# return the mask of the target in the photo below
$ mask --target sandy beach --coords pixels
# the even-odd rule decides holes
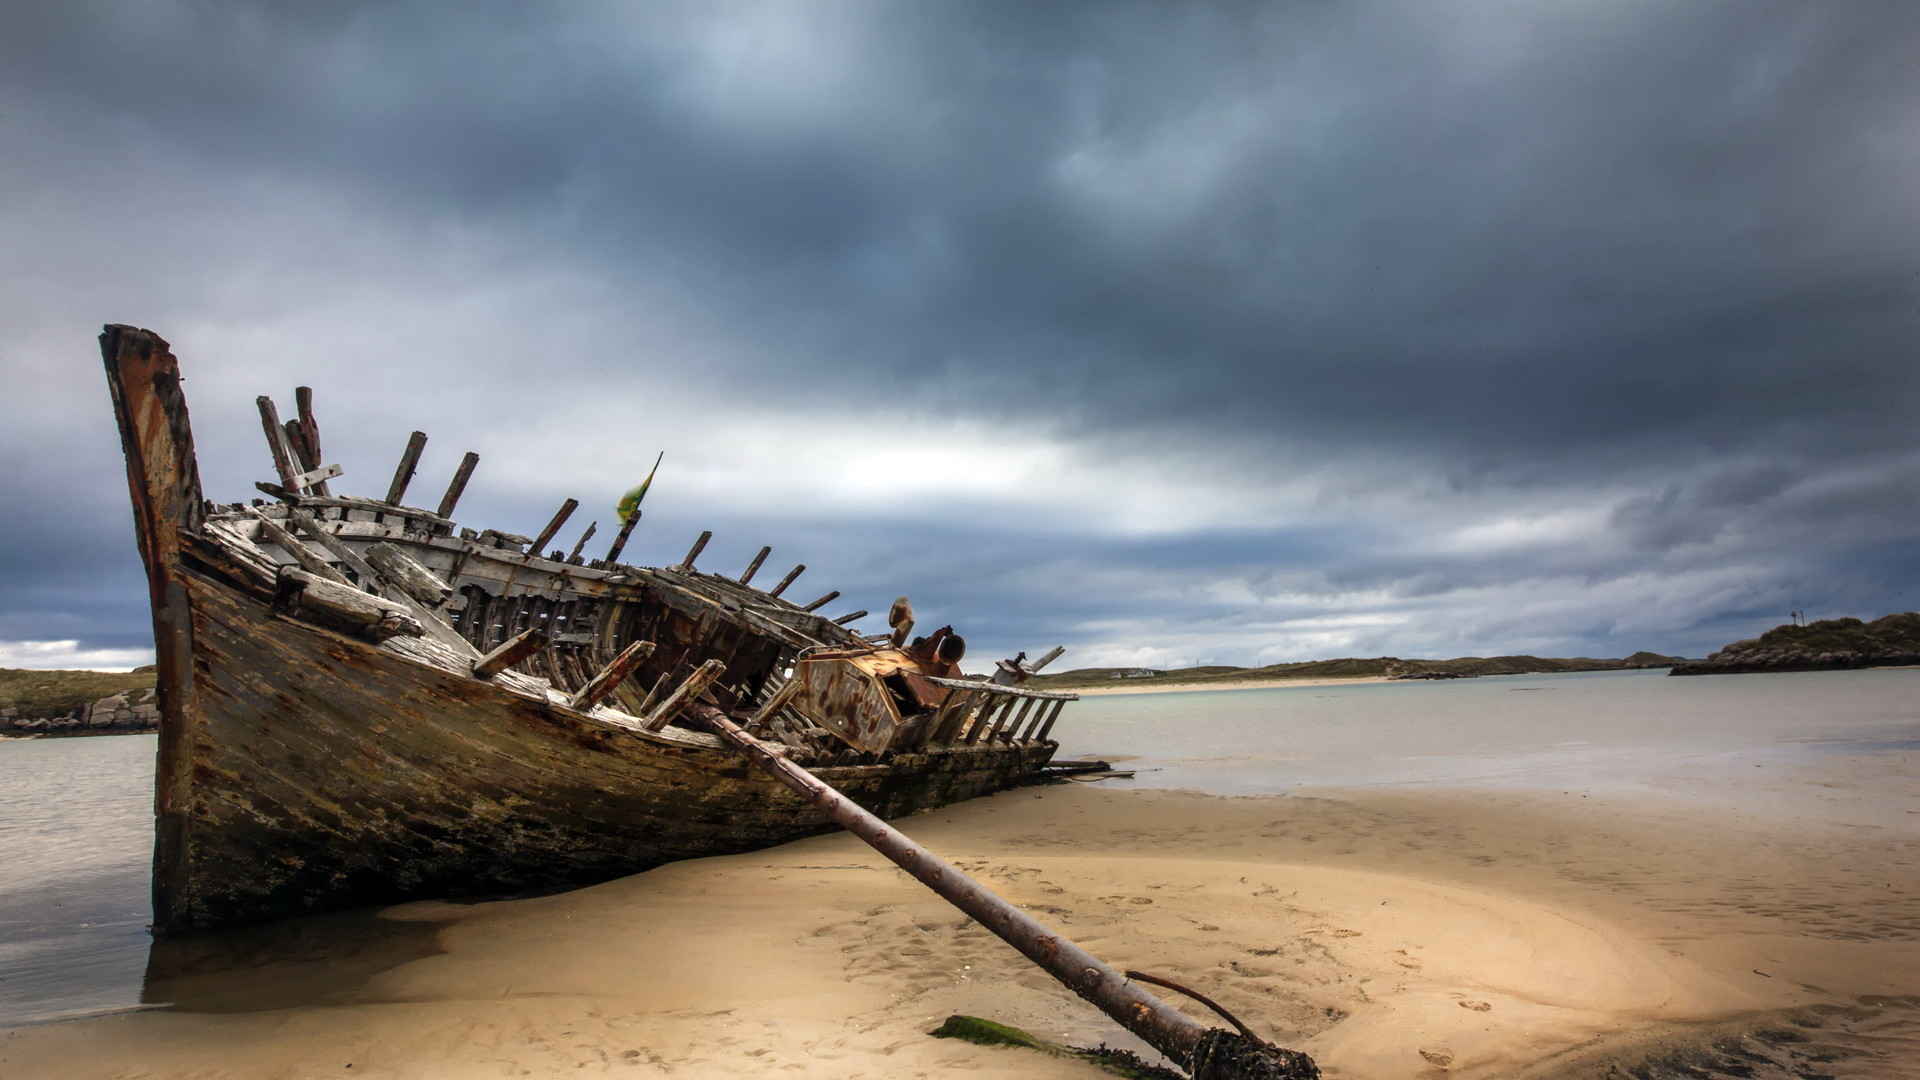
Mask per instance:
[[[1223,691],[1319,687],[1380,683],[1393,681],[1383,676],[1341,677],[1236,680],[1223,682],[1161,682],[1154,680],[1113,680],[1113,685],[1071,688],[1071,692],[1086,696],[1212,691]]]
[[[1390,788],[1249,799],[1066,784],[1016,791],[908,819],[904,828],[1114,964],[1173,977],[1214,996],[1261,1032],[1315,1054],[1329,1078],[1599,1076],[1646,1053],[1652,1039],[1698,1044],[1726,1025],[1784,1031],[1840,1061],[1804,1075],[1895,1076],[1914,1065],[1845,1056],[1853,1029],[1872,1024],[1913,1046],[1920,988],[1920,846],[1914,829],[1707,816],[1681,800]],[[0,1074],[10,1078],[741,1076],[882,1077],[1102,1075],[1077,1062],[926,1037],[950,1013],[982,1015],[1070,1043],[1139,1044],[849,836],[832,834],[761,853],[693,861],[559,896],[476,905],[418,903],[345,918],[307,920],[165,951],[149,993],[175,1007],[16,1029],[0,1037]],[[1895,823],[1920,816],[1920,752],[1835,758],[1812,783],[1836,800],[1895,797]]]

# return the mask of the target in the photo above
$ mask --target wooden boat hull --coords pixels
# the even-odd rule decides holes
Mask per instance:
[[[733,666],[738,681],[706,705],[777,724],[781,686],[812,642],[862,640],[800,607],[732,580],[677,568],[589,568],[450,536],[445,520],[417,532],[408,523],[432,515],[391,504],[370,515],[340,506],[333,522],[307,521],[334,545],[394,542],[414,552],[461,592],[464,607],[418,614],[442,621],[425,637],[333,630],[289,599],[288,586],[315,578],[250,538],[260,515],[236,506],[223,513],[202,498],[177,368],[165,342],[149,332],[114,326],[101,336],[154,610],[161,724],[156,779],[155,933],[171,934],[412,898],[518,894],[598,881],[684,858],[752,850],[835,828],[824,812],[752,766],[710,733],[645,714],[646,685],[627,680],[606,703],[581,699],[590,669],[648,635],[665,643],[666,666],[647,677],[662,684],[689,665]],[[1001,790],[1034,777],[1057,748],[1047,735],[1063,695],[948,680],[956,688],[941,711],[918,716],[883,753],[823,747],[811,733],[770,726],[822,779],[883,818]],[[478,675],[480,653],[537,621],[588,628],[504,671]],[[1050,703],[1054,712],[1003,728],[1015,706]],[[294,536],[277,534],[316,570],[331,572]],[[368,592],[328,585],[367,604],[385,603],[372,581]]]
[[[825,815],[716,742],[614,729],[475,680],[416,663],[356,640],[288,620],[200,575],[187,573],[200,710],[185,756],[195,790],[163,905],[169,930],[207,928],[276,915],[432,896],[507,894],[603,880],[677,859],[757,849],[834,828]],[[894,757],[884,764],[820,769],[821,777],[883,818],[1000,790],[1033,774],[1052,753],[1043,745],[940,749]]]

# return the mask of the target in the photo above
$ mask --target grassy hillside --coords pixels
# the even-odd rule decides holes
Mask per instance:
[[[45,671],[0,668],[0,708],[17,707],[21,716],[53,716],[67,713],[78,707],[123,691],[151,688],[155,683],[155,672],[150,667],[127,673],[55,670]]]
[[[1247,680],[1366,677],[1437,672],[1464,675],[1529,674],[1665,666],[1679,659],[1642,651],[1624,659],[1546,658],[1531,656],[1468,657],[1439,660],[1386,657],[1333,659],[1279,664],[1253,668],[1216,666],[1155,670],[1151,674],[1120,679],[1119,674],[1147,669],[1087,668],[1036,677],[1029,685],[1041,689],[1069,689],[1102,686],[1148,685],[1153,683],[1184,684],[1226,683]]]
[[[1700,674],[1833,669],[1920,664],[1920,613],[1911,612],[1888,615],[1869,623],[1856,618],[1823,620],[1804,625],[1782,624],[1755,638],[1732,643],[1698,663],[1680,665],[1673,674]]]

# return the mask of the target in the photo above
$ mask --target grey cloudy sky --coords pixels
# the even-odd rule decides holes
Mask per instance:
[[[202,2],[12,5],[0,20],[0,416],[0,666],[122,666],[143,661],[151,643],[119,456],[93,337],[109,320],[157,329],[183,358],[209,494],[234,500],[270,473],[252,398],[313,384],[327,449],[354,491],[379,495],[410,429],[433,436],[417,485],[436,492],[464,449],[484,458],[461,515],[470,524],[532,533],[566,495],[602,522],[660,448],[668,455],[630,558],[671,562],[703,527],[717,532],[702,567],[736,571],[762,542],[811,568],[796,592],[842,589],[836,613],[911,595],[924,621],[953,623],[973,641],[973,660],[1065,642],[1072,665],[1254,663],[1344,655],[1701,653],[1783,620],[1789,608],[1868,616],[1920,606],[1920,374],[1920,10],[1905,1],[1840,3],[1452,0],[1448,3],[1070,4],[665,3],[285,5]]]

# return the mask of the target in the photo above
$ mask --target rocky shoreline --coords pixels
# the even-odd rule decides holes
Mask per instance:
[[[145,733],[157,731],[159,724],[156,690],[149,688],[118,693],[51,715],[22,715],[30,710],[15,706],[0,707],[0,737],[54,737]]]
[[[1675,664],[1670,675],[1694,675],[1838,670],[1898,666],[1920,666],[1920,613],[1911,612],[1888,615],[1869,623],[1853,618],[1817,621],[1806,625],[1783,624],[1756,638],[1735,642],[1709,655],[1705,660]]]

